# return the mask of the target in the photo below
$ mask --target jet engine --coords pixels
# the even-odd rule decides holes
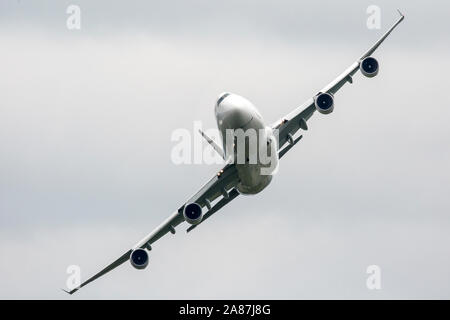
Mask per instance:
[[[317,111],[318,111],[323,114],[328,114],[332,112],[334,108],[334,98],[331,94],[327,93],[319,93],[314,99],[314,103]]]
[[[201,222],[203,216],[202,209],[200,205],[196,203],[190,203],[184,206],[183,215],[186,221],[190,224],[195,225]]]
[[[147,267],[149,260],[147,250],[140,248],[133,250],[130,256],[130,261],[133,267],[137,269],[143,269]]]
[[[375,77],[378,73],[379,69],[379,65],[378,61],[374,58],[369,56],[369,57],[364,58],[360,63],[360,67],[361,73],[365,76],[370,78]]]

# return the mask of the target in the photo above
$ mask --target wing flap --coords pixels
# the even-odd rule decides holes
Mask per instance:
[[[239,192],[235,189],[234,189],[229,192],[229,194],[228,198],[223,198],[217,202],[217,204],[212,207],[204,216],[202,220],[199,224],[195,225],[191,225],[187,230],[187,232],[189,232],[201,224],[211,216],[223,207],[234,199],[239,195]]]

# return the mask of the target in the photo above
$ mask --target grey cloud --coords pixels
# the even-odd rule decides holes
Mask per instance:
[[[83,30],[78,34],[65,30],[64,4],[27,2],[8,2],[1,3],[2,43],[7,50],[0,51],[3,75],[0,79],[0,246],[2,279],[0,298],[67,298],[58,288],[64,286],[66,265],[81,264],[85,276],[96,271],[157,225],[217,170],[216,166],[175,166],[170,162],[171,132],[178,127],[192,128],[192,120],[202,120],[205,127],[214,127],[213,102],[220,92],[229,91],[244,95],[255,103],[269,124],[303,102],[344,69],[381,33],[364,29],[364,6],[351,2],[342,5],[304,4],[260,2],[255,13],[256,2],[217,4],[130,3],[126,8],[115,1],[110,7],[102,2],[78,2],[83,9]],[[408,17],[375,54],[382,64],[379,76],[370,80],[357,75],[354,82],[336,95],[336,111],[329,116],[314,115],[301,143],[285,157],[272,184],[260,196],[239,198],[194,233],[186,236],[182,230],[156,244],[149,271],[137,272],[127,265],[79,292],[78,298],[449,298],[449,206],[447,198],[449,181],[449,100],[443,76],[449,72],[448,47],[442,40],[443,12],[419,2],[413,4],[380,2],[380,6],[404,7]],[[383,289],[378,293],[365,289],[366,266],[379,263],[383,272]],[[302,31],[308,42],[286,31],[291,24]],[[26,264],[12,263],[25,255]],[[395,11],[382,21],[395,20]],[[326,21],[316,27],[314,18]],[[210,37],[217,32],[230,37]],[[145,19],[151,10],[153,19]]]
[[[370,38],[373,34],[382,31],[371,31],[365,28],[367,16],[366,7],[374,4],[381,7],[382,28],[387,28],[397,16],[396,8],[402,8],[410,21],[408,32],[396,41],[396,45],[402,46],[409,45],[417,46],[438,45],[445,39],[448,29],[447,14],[450,5],[445,1],[436,1],[432,6],[424,1],[390,1],[382,0],[375,2],[320,0],[322,1],[261,1],[251,0],[211,1],[205,0],[183,1],[127,1],[126,5],[121,1],[56,1],[49,0],[40,2],[20,1],[4,1],[0,6],[0,16],[3,27],[43,29],[45,32],[66,34],[66,7],[71,4],[79,5],[82,10],[82,34],[94,37],[121,34],[148,34],[187,39],[202,38],[205,42],[212,38],[220,38],[223,44],[229,45],[240,39],[263,41],[270,43],[280,41],[300,45],[305,42],[322,43],[338,43],[345,41]]]

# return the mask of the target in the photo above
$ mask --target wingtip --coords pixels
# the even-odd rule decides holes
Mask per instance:
[[[79,289],[74,289],[70,291],[68,291],[64,289],[61,288],[61,290],[70,295],[71,295]]]
[[[400,10],[401,9],[397,9],[397,11],[401,17],[402,20],[405,16],[404,15]]]

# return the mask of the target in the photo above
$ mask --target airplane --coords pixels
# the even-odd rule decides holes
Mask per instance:
[[[189,224],[187,232],[192,231],[216,212],[241,194],[252,195],[260,192],[270,184],[273,174],[261,174],[260,169],[265,166],[261,162],[251,163],[247,162],[241,163],[232,160],[236,153],[236,147],[223,149],[202,132],[200,132],[210,145],[223,159],[227,159],[225,166],[198,191],[185,202],[170,216],[150,233],[116,260],[75,288],[65,292],[72,294],[81,288],[129,260],[134,269],[145,269],[149,262],[149,252],[156,241],[168,233],[175,234],[177,226],[184,222]],[[224,147],[227,143],[226,138],[226,130],[249,129],[264,130],[265,134],[261,138],[266,140],[270,152],[276,152],[275,162],[280,159],[300,141],[302,135],[295,136],[300,129],[308,130],[307,122],[316,111],[322,114],[330,114],[334,108],[334,95],[347,83],[353,83],[353,77],[359,70],[366,77],[371,78],[376,76],[379,71],[379,63],[372,55],[379,46],[404,19],[404,15],[398,10],[400,17],[384,35],[341,74],[300,106],[270,126],[266,126],[265,122],[253,104],[241,96],[227,92],[221,94],[218,98],[215,105],[215,116]],[[250,149],[245,149],[245,155],[248,159]],[[276,143],[271,143],[277,135]]]

